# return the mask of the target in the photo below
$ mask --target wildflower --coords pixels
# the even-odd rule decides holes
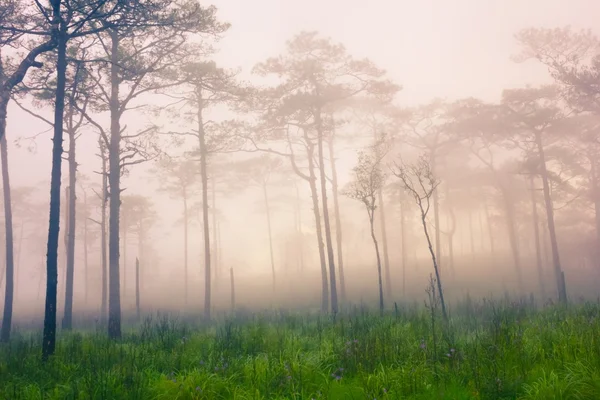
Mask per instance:
[[[194,389],[197,391],[201,392],[202,391],[200,387],[198,386]]]
[[[387,389],[385,388],[383,388],[383,393],[386,394],[387,393]]]
[[[423,350],[427,349],[426,348],[426,344],[424,340],[425,339],[422,339],[420,344],[420,348]]]
[[[453,355],[455,353],[455,349],[453,348],[451,348],[450,351]]]

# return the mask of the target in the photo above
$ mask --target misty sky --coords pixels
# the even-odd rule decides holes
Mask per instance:
[[[388,71],[390,77],[404,88],[397,100],[401,106],[423,103],[435,97],[453,99],[468,96],[478,97],[490,101],[498,101],[502,89],[550,81],[545,69],[534,62],[516,64],[509,58],[520,50],[513,35],[525,27],[561,27],[569,24],[575,29],[594,27],[600,14],[600,2],[596,0],[375,0],[368,1],[350,0],[215,0],[220,19],[231,23],[232,27],[218,46],[220,52],[216,58],[224,67],[241,67],[246,79],[252,66],[270,56],[276,56],[284,50],[285,41],[301,30],[316,30],[346,45],[348,52],[356,57],[367,57]],[[42,192],[46,192],[50,168],[51,142],[49,133],[38,137],[36,144],[37,150],[34,155],[23,148],[17,150],[11,140],[18,136],[35,134],[47,128],[12,105],[9,112],[8,137],[11,143],[10,158],[12,184],[19,186],[43,183]],[[90,171],[97,166],[98,158],[88,156],[95,152],[96,134],[82,140],[78,151],[89,158],[80,160],[83,169]],[[124,183],[132,188],[136,186],[135,173]]]

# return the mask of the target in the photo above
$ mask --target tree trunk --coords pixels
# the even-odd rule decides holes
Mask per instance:
[[[327,198],[327,184],[325,170],[324,152],[323,148],[324,134],[321,119],[321,110],[319,109],[316,113],[315,118],[317,133],[318,158],[319,162],[320,182],[322,198],[323,216],[324,223],[326,244],[329,266],[329,276],[331,303],[331,310],[335,315],[338,311],[337,291],[336,282],[335,262],[334,258],[330,222]]]
[[[136,280],[136,313],[137,319],[139,322],[140,318],[140,269],[140,265],[139,260],[136,256],[135,282]]]
[[[89,274],[88,253],[89,249],[88,234],[88,220],[87,213],[88,211],[87,194],[84,189],[83,196],[84,194],[84,207],[85,211],[84,220],[84,239],[83,237],[84,245],[84,254],[85,284],[84,289],[85,287],[85,298],[84,302],[87,307],[88,301],[89,279]]]
[[[5,258],[6,266],[5,271],[6,281],[4,305],[2,324],[0,335],[0,342],[8,342],[10,338],[12,323],[14,284],[14,250],[13,235],[12,206],[11,193],[8,164],[8,150],[7,141],[5,133],[6,128],[5,125],[6,121],[0,121],[0,152],[2,167],[2,181],[4,200],[5,228],[5,241],[6,245],[5,252]]]
[[[434,213],[435,235],[435,248],[436,260],[439,270],[440,268],[439,275],[443,274],[442,273],[441,256],[441,245],[440,228],[439,205],[439,193],[436,187],[433,192],[433,209]],[[436,171],[436,156],[434,151],[430,159],[430,163],[432,171]]]
[[[272,273],[272,289],[274,293],[276,289],[276,276],[273,247],[272,234],[271,222],[269,201],[268,200],[267,185],[265,181],[262,185],[264,201],[265,203],[266,214],[268,233],[270,254],[270,258]]]
[[[598,163],[597,156],[591,152],[589,156],[590,164],[590,184],[592,199],[594,206],[595,218],[596,240],[596,265],[600,271],[600,183],[599,181],[600,179],[598,171]]]
[[[71,125],[68,129],[69,143],[68,159],[69,175],[69,180],[67,208],[68,214],[68,223],[66,228],[67,236],[67,260],[66,277],[65,300],[62,328],[66,330],[72,329],[73,298],[74,288],[74,275],[76,226],[76,175],[77,171],[76,156],[76,141],[75,132]],[[73,114],[72,105],[68,111],[68,126],[72,124]]]
[[[19,237],[18,242],[17,249],[15,253],[14,259],[14,302],[18,301],[20,284],[21,272],[21,256],[23,248],[24,231],[25,221],[20,223],[19,232]]]
[[[540,222],[540,227],[543,232],[541,240],[542,244],[542,250],[544,262],[542,263],[545,265],[551,264],[551,252],[548,245],[550,241],[549,235],[548,224],[547,219],[543,219],[545,220]]]
[[[65,97],[66,69],[67,65],[66,56],[67,39],[65,23],[61,20],[58,35],[57,61],[56,65],[57,73],[57,84],[55,94],[54,127],[53,142],[50,200],[49,223],[47,249],[46,276],[46,293],[42,351],[42,360],[46,361],[48,357],[54,354],[56,338],[57,298],[57,286],[58,278],[57,274],[60,221],[61,173],[61,167],[63,148],[63,124]],[[53,2],[53,9],[54,18],[60,19],[60,2]]]
[[[122,246],[123,254],[122,277],[123,283],[121,291],[122,300],[126,305],[127,308],[127,241],[128,237],[127,232],[129,226],[129,222],[128,217],[129,217],[127,207],[119,214],[122,219]]]
[[[204,233],[205,278],[205,290],[204,315],[206,320],[210,320],[211,316],[211,277],[210,238],[209,219],[208,196],[208,181],[207,160],[208,154],[206,146],[203,116],[202,114],[204,105],[200,86],[197,87],[198,105],[197,116],[198,120],[199,144],[201,168],[202,196],[203,229]]]
[[[475,239],[473,221],[472,215],[472,211],[468,209],[468,217],[470,241],[471,253],[471,257],[474,258],[475,254]]]
[[[406,236],[406,225],[405,206],[401,201],[400,206],[401,242],[401,250],[402,272],[402,290],[403,296],[406,296],[406,275],[407,259]]]
[[[346,299],[346,293],[343,258],[343,250],[342,229],[339,205],[338,183],[337,170],[335,156],[334,145],[335,135],[332,135],[328,143],[330,162],[332,173],[332,186],[334,206],[336,240],[336,244],[341,292],[341,298],[343,303]]]
[[[448,268],[450,271],[453,279],[455,275],[454,252],[454,237],[456,230],[456,217],[453,209],[450,207],[449,216],[449,222],[450,220],[449,226],[450,225],[448,233]]]
[[[107,240],[107,207],[109,194],[108,189],[106,146],[102,142],[103,138],[101,136],[99,140],[101,154],[102,166],[102,185],[101,200],[102,204],[101,209],[101,222],[100,226],[101,230],[101,263],[102,271],[101,310],[101,318],[103,324],[107,321],[108,295],[108,264],[107,255],[108,251]]]
[[[490,251],[492,259],[492,267],[495,267],[495,244],[494,235],[491,217],[490,217],[488,205],[486,203],[484,206],[484,210],[488,229],[488,233],[490,246]]]
[[[392,289],[390,269],[388,248],[387,233],[385,218],[385,204],[383,198],[383,189],[379,188],[377,195],[378,199],[380,213],[379,214],[380,225],[381,229],[382,241],[383,258],[385,271],[385,282],[387,294],[388,298],[391,298],[392,293]]]
[[[306,132],[304,134],[307,144],[307,155],[309,171],[309,182],[315,222],[315,226],[318,245],[322,277],[322,312],[327,312],[329,307],[329,290],[327,274],[327,267],[324,246],[320,212],[319,208],[314,161],[314,144],[311,143]]]
[[[59,276],[62,282],[59,282],[57,292],[59,297],[56,303],[60,303],[61,299],[63,307],[64,307],[66,296],[66,284],[67,256],[66,258],[68,247],[68,236],[69,214],[69,188],[67,185],[64,189],[64,197],[63,201],[64,207],[64,221],[63,221],[65,229],[63,231],[64,259],[64,263],[60,262],[59,266],[62,265],[63,272],[61,274],[59,270]],[[61,292],[62,294],[62,300],[60,297]],[[59,257],[59,262],[62,261]]]
[[[506,217],[507,231],[516,274],[517,275],[519,295],[522,295],[524,291],[523,286],[521,270],[521,264],[518,237],[516,229],[516,223],[514,213],[514,205],[512,200],[510,197],[508,189],[501,185],[500,187],[505,210]]]
[[[219,264],[218,249],[217,226],[217,220],[216,197],[216,175],[214,173],[211,181],[211,185],[212,189],[211,192],[212,224],[213,230],[212,228],[213,239],[212,237],[213,247],[212,253],[213,258],[212,267],[213,265],[214,274],[215,286],[218,285],[219,279],[220,268]]]
[[[478,211],[478,225],[479,233],[478,231],[479,237],[479,247],[481,254],[485,254],[484,232],[483,216],[480,208]]]
[[[534,240],[536,256],[536,263],[538,274],[540,289],[541,296],[543,301],[546,301],[546,295],[544,277],[541,254],[540,238],[539,227],[539,220],[537,212],[537,201],[535,193],[534,180],[534,176],[530,174],[529,178],[530,192],[531,198],[532,216],[534,232]]]
[[[552,201],[550,194],[550,189],[543,144],[541,132],[536,131],[535,138],[540,161],[540,170],[542,177],[544,197],[549,230],[553,264],[555,273],[555,277],[557,285],[559,301],[563,304],[567,302],[566,287],[564,280],[564,275],[561,267],[554,220],[554,213]]]
[[[379,303],[380,315],[383,316],[384,310],[384,298],[382,276],[382,270],[381,261],[378,243],[375,235],[374,226],[374,210],[369,210],[367,206],[367,211],[369,215],[371,237],[373,241],[375,249],[376,255],[378,274]]]
[[[456,217],[450,195],[449,185],[446,184],[445,187],[446,201],[448,209],[447,220],[449,223],[447,236],[448,238],[448,268],[450,273],[453,280],[455,276],[454,253],[454,243],[453,239],[456,232]]]
[[[234,276],[234,272],[233,268],[230,268],[230,281],[231,301],[231,309],[233,313],[235,310],[235,295]]]
[[[295,206],[297,214],[297,220],[298,226],[297,230],[298,238],[298,244],[297,242],[299,257],[300,271],[304,271],[304,254],[303,237],[302,224],[301,203],[300,199],[299,190],[297,185],[294,181],[294,185],[296,194],[296,199]]]
[[[118,32],[110,29],[111,45],[111,65],[110,69],[111,77],[110,117],[111,121],[110,134],[110,141],[108,150],[109,156],[109,217],[109,301],[108,334],[109,338],[116,339],[121,337],[121,297],[119,260],[120,254],[120,215],[121,197],[120,176],[121,172],[120,157],[121,132],[120,119],[119,84],[120,77],[119,54],[120,49]]]
[[[184,236],[184,301],[185,307],[187,310],[188,302],[188,215],[187,196],[187,192],[184,187],[182,194],[183,200],[183,214]]]
[[[424,231],[428,245],[428,247],[432,260],[436,277],[438,291],[439,293],[442,310],[443,318],[447,325],[448,322],[448,317],[443,293],[441,280],[441,276],[438,263],[436,258],[436,254],[433,249],[431,240],[428,232],[426,219],[426,215],[421,205],[419,205],[421,209],[421,218]]]
[[[142,276],[143,270],[140,269],[140,265],[145,265],[144,251],[145,247],[146,238],[146,234],[143,215],[139,220],[138,235],[138,257],[136,257],[135,284],[136,289],[135,293],[136,299],[136,307],[137,317],[139,321],[140,315],[141,304]]]

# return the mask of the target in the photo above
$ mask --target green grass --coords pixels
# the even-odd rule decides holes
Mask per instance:
[[[120,342],[111,342],[100,332],[59,333],[56,354],[48,363],[41,364],[40,334],[16,334],[11,343],[0,346],[0,399],[211,399],[540,399],[600,399],[600,306],[596,304],[549,308],[540,312],[521,304],[466,302],[453,310],[450,334],[444,334],[439,318],[432,329],[431,316],[427,309],[401,308],[382,317],[376,312],[354,309],[343,313],[334,320],[330,317],[273,313],[219,321],[207,326],[157,316],[128,331]]]

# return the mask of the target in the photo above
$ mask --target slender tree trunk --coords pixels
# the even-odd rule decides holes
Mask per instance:
[[[295,204],[297,215],[298,226],[297,230],[298,238],[298,248],[300,267],[300,271],[304,271],[304,254],[303,235],[302,224],[301,203],[300,199],[299,190],[297,185],[294,181],[294,185],[296,194],[296,200]]]
[[[324,223],[326,244],[329,266],[329,277],[331,301],[331,310],[335,315],[338,311],[338,306],[336,280],[335,263],[333,249],[329,213],[327,199],[327,184],[325,171],[323,143],[324,139],[324,135],[321,118],[321,111],[320,109],[316,111],[315,119],[318,137],[317,140],[319,165],[322,207],[323,207],[323,217]]]
[[[14,263],[14,302],[18,301],[20,284],[21,272],[21,256],[23,247],[24,231],[25,221],[20,223],[19,232],[19,237],[18,241],[17,250],[14,257],[15,258]]]
[[[473,221],[472,215],[472,211],[468,209],[468,218],[470,241],[471,253],[472,259],[475,255],[475,239]]]
[[[76,141],[75,132],[72,126],[69,126],[68,132],[69,140],[68,162],[69,170],[69,180],[67,208],[68,214],[68,222],[66,230],[67,236],[67,260],[66,277],[65,300],[62,328],[66,330],[72,329],[73,298],[74,288],[75,241],[76,237],[76,175],[77,171],[76,154]],[[72,106],[70,106],[68,112],[68,126],[72,125],[73,113]]]
[[[61,277],[61,282],[59,283],[57,291],[58,291],[57,308],[58,310],[58,304],[61,304],[60,301],[62,300],[62,306],[64,307],[66,296],[66,284],[67,256],[66,258],[68,247],[68,236],[69,214],[69,188],[67,185],[64,189],[64,197],[63,201],[64,207],[64,221],[63,221],[65,229],[63,231],[63,242],[64,246],[63,248],[65,257],[64,258],[64,263],[60,262],[62,260],[59,258],[60,265],[62,265],[63,272],[61,274],[59,270],[59,277]],[[62,292],[62,299],[60,297]]]
[[[424,231],[428,245],[428,247],[432,260],[439,294],[443,317],[445,322],[448,323],[448,317],[442,288],[441,275],[439,270],[439,266],[437,260],[427,228],[426,215],[421,205],[419,205],[421,209],[421,218]]]
[[[211,193],[212,222],[213,230],[212,228],[213,238],[212,237],[213,244],[213,248],[212,252],[213,260],[212,264],[214,268],[214,274],[215,286],[218,285],[220,269],[218,253],[217,223],[216,195],[216,174],[213,174],[213,177],[211,183],[212,188]]]
[[[217,223],[217,231],[216,244],[218,259],[219,268],[223,269],[223,261],[222,263],[223,257],[223,252],[222,254],[223,249],[221,237],[221,227],[222,223],[218,218]]]
[[[514,211],[514,205],[507,188],[502,185],[500,187],[505,210],[508,236],[517,279],[519,294],[521,296],[524,292],[522,279],[520,253]]]
[[[54,126],[52,161],[48,239],[47,245],[46,280],[46,293],[42,351],[42,360],[46,361],[48,357],[54,354],[56,338],[57,298],[57,286],[58,278],[57,274],[60,221],[61,173],[61,167],[63,148],[63,124],[65,97],[66,71],[67,64],[66,57],[67,38],[66,31],[66,22],[61,21],[58,33],[57,60],[56,66],[57,72],[57,81],[55,95]],[[61,2],[55,1],[53,5],[53,18],[60,20],[61,13],[60,8]]]
[[[121,291],[121,297],[123,302],[127,305],[127,254],[128,238],[127,231],[129,226],[129,222],[128,217],[129,217],[127,207],[120,214],[122,221],[122,248],[123,254],[122,275],[122,279],[123,283]]]
[[[482,216],[481,209],[479,209],[478,212],[478,225],[479,233],[478,231],[479,237],[479,247],[481,254],[485,254],[484,233],[483,214]]]
[[[336,245],[338,260],[339,275],[340,279],[341,295],[342,302],[346,301],[346,293],[343,258],[343,241],[342,234],[341,215],[339,206],[338,181],[334,147],[335,135],[334,133],[328,141],[329,154],[332,173],[332,186],[334,206],[336,241]]]
[[[139,322],[141,313],[140,312],[140,265],[139,260],[136,256],[136,267],[135,271],[136,275],[135,274],[136,288],[136,313],[137,319]]]
[[[108,190],[108,175],[107,166],[106,147],[102,142],[102,136],[99,140],[101,154],[102,166],[102,185],[101,200],[102,204],[101,209],[101,221],[100,225],[101,231],[101,263],[102,271],[101,311],[101,318],[103,325],[107,320],[108,298],[108,261],[107,257],[108,253],[107,232],[107,209],[109,193]]]
[[[88,211],[87,194],[84,189],[84,206],[85,210],[84,221],[84,239],[83,237],[84,245],[84,252],[85,286],[84,285],[85,291],[85,304],[87,307],[88,301],[89,277],[89,273],[88,254],[89,250],[88,233],[88,218],[87,213]]]
[[[119,260],[120,256],[120,216],[121,194],[120,179],[121,169],[120,152],[121,136],[119,90],[120,71],[119,60],[119,52],[120,48],[118,32],[110,29],[111,45],[111,65],[110,69],[111,77],[110,112],[111,123],[110,134],[110,141],[108,150],[109,156],[109,175],[108,179],[109,189],[109,299],[108,334],[109,338],[116,339],[121,337],[121,297]]]
[[[441,246],[440,227],[439,204],[439,193],[437,187],[433,192],[433,209],[434,213],[435,235],[435,248],[436,260],[439,270],[440,268],[439,274],[441,275],[443,271],[441,263]],[[434,151],[430,159],[430,163],[432,171],[436,171],[436,156]]]
[[[0,141],[0,150],[2,173],[2,180],[4,200],[5,234],[5,257],[6,267],[5,269],[6,283],[2,326],[0,332],[0,342],[8,342],[10,338],[12,323],[13,306],[14,284],[14,254],[13,231],[11,190],[10,185],[8,161],[8,150],[7,141],[5,133],[5,121],[0,120],[0,132],[2,133]]]
[[[5,279],[7,263],[6,262],[6,251],[5,251],[2,253],[0,249],[0,257],[2,260],[2,271],[0,274],[0,289],[1,289]],[[5,241],[5,237],[1,237],[1,239],[0,240]]]
[[[541,176],[542,174],[543,189],[550,239],[555,276],[558,292],[559,301],[562,303],[567,303],[566,287],[564,279],[564,274],[561,267],[559,253],[558,245],[555,228],[554,217],[554,213],[552,201],[550,194],[550,188],[546,164],[545,155],[541,132],[536,131],[535,136],[540,162]]]
[[[138,241],[138,257],[136,257],[136,269],[135,284],[136,290],[135,294],[136,298],[136,309],[138,321],[141,314],[140,309],[141,311],[141,295],[142,285],[141,287],[142,280],[142,276],[143,270],[139,269],[145,265],[145,261],[144,254],[146,234],[143,215],[139,220]]]
[[[449,221],[448,234],[448,268],[451,274],[453,280],[455,276],[454,251],[454,235],[456,231],[456,217],[451,198],[449,187],[446,183],[445,187],[446,201],[448,208],[448,217],[447,221]]]
[[[183,200],[183,214],[184,236],[184,301],[185,307],[187,310],[188,302],[188,213],[187,196],[187,192],[184,187],[182,194]]]
[[[540,221],[540,227],[542,231],[542,236],[541,240],[542,244],[542,249],[544,261],[544,265],[548,265],[551,264],[551,252],[549,248],[549,244],[550,240],[549,236],[548,223],[544,217],[544,221]]]
[[[495,261],[496,256],[495,245],[494,234],[492,222],[489,212],[489,208],[487,204],[487,202],[484,206],[485,215],[488,229],[488,233],[490,246],[490,252],[492,259],[492,267],[495,267]]]
[[[534,232],[534,238],[536,257],[536,263],[540,288],[540,293],[544,302],[546,299],[546,294],[541,254],[540,238],[539,227],[539,220],[537,212],[537,201],[535,193],[534,176],[530,174],[529,178],[532,212],[532,216]]]
[[[268,199],[267,187],[267,183],[265,181],[262,185],[264,201],[265,204],[266,214],[268,233],[270,254],[270,258],[272,273],[272,289],[274,293],[276,289],[276,276],[274,256],[273,248],[272,233],[270,211],[270,207]]]
[[[323,237],[320,211],[318,201],[318,193],[316,184],[316,180],[314,160],[314,144],[311,143],[305,131],[305,137],[308,149],[307,154],[309,170],[309,184],[311,192],[311,196],[313,207],[317,240],[321,267],[322,279],[322,312],[327,312],[329,308],[329,290],[327,272],[327,268]]]
[[[392,288],[391,279],[389,258],[388,247],[387,232],[385,218],[385,205],[383,197],[383,189],[379,188],[377,195],[378,197],[379,209],[380,211],[379,216],[382,239],[382,243],[383,257],[385,272],[385,284],[388,298],[391,298],[392,292]]]
[[[235,310],[235,293],[234,276],[234,272],[233,268],[230,268],[230,282],[231,302],[231,309],[233,313]]]
[[[596,265],[600,271],[600,183],[600,179],[598,169],[598,162],[596,154],[590,153],[589,157],[590,163],[590,184],[592,199],[594,206],[595,217],[596,239]]]
[[[11,98],[11,92],[0,91],[0,139],[5,137],[6,131],[7,112],[8,108],[8,104]],[[3,66],[0,60],[0,72]],[[2,83],[4,82],[0,82],[0,84]],[[1,57],[1,52],[0,55]]]
[[[370,225],[370,229],[371,237],[373,241],[375,249],[376,255],[378,274],[379,303],[380,315],[383,316],[384,310],[384,297],[382,277],[382,270],[381,259],[379,250],[379,246],[375,235],[374,224],[374,210],[369,210],[367,207],[367,211],[369,215]]]
[[[406,225],[405,206],[401,201],[400,206],[401,242],[401,250],[402,272],[402,290],[403,296],[406,296],[406,277],[407,259],[406,236]]]
[[[203,117],[202,113],[204,105],[200,85],[197,89],[197,102],[198,107],[197,114],[198,124],[201,171],[202,193],[202,208],[203,220],[204,242],[205,270],[205,290],[204,315],[206,320],[210,320],[211,316],[211,271],[209,218],[208,197],[208,181],[207,160],[208,154],[206,146]]]

